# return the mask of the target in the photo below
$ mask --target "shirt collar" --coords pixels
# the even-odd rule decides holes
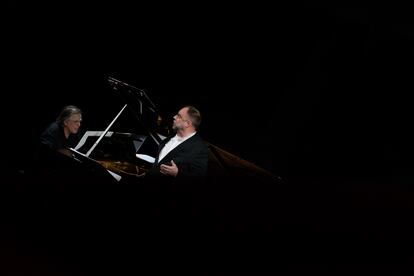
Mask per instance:
[[[174,139],[178,142],[182,142],[188,139],[197,133],[195,132],[194,132],[189,135],[185,137],[181,137],[176,134],[173,138]]]

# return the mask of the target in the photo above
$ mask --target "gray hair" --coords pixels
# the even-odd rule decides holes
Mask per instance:
[[[77,107],[73,105],[68,105],[63,108],[56,120],[57,123],[61,125],[63,125],[66,120],[70,118],[73,114],[82,114],[82,111]]]
[[[188,108],[187,113],[195,129],[198,129],[201,123],[201,114],[199,110],[193,106],[189,105],[188,105],[184,107]]]

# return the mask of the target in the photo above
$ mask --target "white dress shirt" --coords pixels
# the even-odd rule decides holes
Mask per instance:
[[[180,144],[194,135],[195,135],[196,132],[193,133],[185,137],[180,137],[177,135],[176,135],[169,140],[164,146],[159,154],[158,163],[172,150]]]

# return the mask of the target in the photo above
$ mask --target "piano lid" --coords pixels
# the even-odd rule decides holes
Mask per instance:
[[[120,96],[122,100],[141,125],[148,133],[151,138],[155,141],[158,146],[161,141],[161,138],[158,133],[161,117],[159,111],[155,105],[149,97],[144,89],[141,89],[122,81],[116,79],[112,77],[108,77],[108,82],[111,88]]]

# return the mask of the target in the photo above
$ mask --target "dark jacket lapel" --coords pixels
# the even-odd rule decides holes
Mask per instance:
[[[198,139],[197,134],[194,135],[183,142],[176,147],[167,154],[163,159],[164,160],[170,160],[166,158],[170,158],[175,155],[175,153],[183,148],[188,147]]]

